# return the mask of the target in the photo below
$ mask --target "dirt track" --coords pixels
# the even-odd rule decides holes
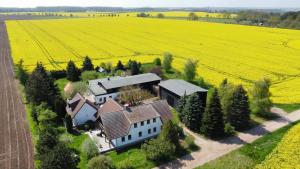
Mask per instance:
[[[17,85],[14,79],[13,63],[12,62],[9,43],[5,24],[3,19],[18,19],[14,17],[12,18],[2,17],[0,15],[0,169],[34,169],[33,154],[33,148],[28,122],[27,122],[24,104],[22,103],[21,96],[20,92],[18,90]]]

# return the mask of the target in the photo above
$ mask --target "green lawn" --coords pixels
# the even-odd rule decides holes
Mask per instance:
[[[281,140],[284,135],[290,128],[296,124],[297,123],[293,123],[274,132],[266,135],[258,139],[252,143],[244,146],[228,154],[208,163],[203,166],[199,167],[196,168],[199,169],[225,169],[223,168],[230,169],[249,169],[262,162],[265,158],[277,145]]]
[[[128,149],[118,153],[119,152],[113,151],[106,154],[106,155],[110,157],[115,165],[118,167],[121,163],[127,160],[129,160],[130,163],[134,169],[150,169],[156,166],[155,163],[152,162],[146,159],[146,154],[138,147],[133,147]]]
[[[88,162],[88,160],[85,154],[81,153],[81,146],[83,142],[87,139],[90,139],[88,135],[84,134],[78,135],[73,135],[66,132],[63,135],[62,133],[60,140],[67,143],[68,146],[73,149],[79,154],[80,158],[80,163],[78,164],[78,168],[81,169],[86,169],[86,166]]]
[[[290,113],[296,110],[300,109],[300,103],[295,103],[293,104],[275,104],[275,106],[282,109],[288,113]]]

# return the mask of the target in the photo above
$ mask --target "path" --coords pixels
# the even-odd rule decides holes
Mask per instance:
[[[0,17],[0,169],[34,169],[33,156],[33,149],[28,122],[27,123],[24,104],[22,102],[21,95],[18,90],[17,85],[14,79],[14,73],[13,66],[10,53],[10,47],[8,41],[8,37],[5,24],[4,19]]]
[[[185,131],[191,134],[195,137],[195,143],[202,148],[200,150],[192,153],[181,158],[166,164],[162,165],[156,168],[165,168],[176,169],[180,168],[185,169],[192,169],[198,166],[200,166],[212,160],[214,160],[234,150],[239,148],[245,144],[250,143],[270,132],[272,132],[293,122],[300,120],[300,109],[289,114],[284,114],[278,113],[280,118],[274,120],[268,121],[256,127],[245,132],[241,132],[236,136],[231,137],[218,141],[209,140],[202,137],[192,132],[185,128]]]

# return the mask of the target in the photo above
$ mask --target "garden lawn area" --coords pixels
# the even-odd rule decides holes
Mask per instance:
[[[87,167],[88,160],[86,155],[81,152],[81,146],[83,142],[87,139],[90,139],[88,135],[84,134],[78,135],[73,135],[66,132],[63,134],[62,134],[60,139],[67,143],[68,146],[73,149],[79,154],[80,158],[80,163],[78,164],[78,168],[81,169],[86,169]]]
[[[282,109],[288,113],[290,113],[299,109],[300,109],[300,103],[295,103],[293,104],[275,104],[275,106]]]
[[[155,163],[152,162],[146,159],[146,154],[138,147],[133,147],[128,149],[118,153],[119,152],[113,151],[106,154],[106,155],[111,158],[113,162],[117,167],[118,168],[123,161],[129,160],[130,163],[134,169],[150,169],[156,166]]]
[[[277,145],[281,140],[282,138],[292,126],[296,125],[298,123],[294,123],[290,125],[289,125],[278,130],[272,133],[270,133],[258,139],[252,143],[244,146],[228,154],[206,164],[200,167],[197,167],[197,169],[223,169],[225,165],[227,169],[248,169],[253,168],[258,164],[259,164],[264,161],[267,155],[272,152],[272,151]]]

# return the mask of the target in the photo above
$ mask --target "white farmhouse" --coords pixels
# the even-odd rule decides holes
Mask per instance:
[[[91,102],[78,93],[70,100],[67,100],[67,104],[66,109],[67,113],[71,116],[73,122],[73,126],[77,126],[85,124],[87,121],[91,121],[95,122],[97,119],[97,114],[98,108]]]
[[[108,141],[117,149],[126,146],[151,138],[158,135],[161,131],[163,123],[167,121],[172,119],[172,114],[166,101],[164,100],[156,101],[152,103],[129,108],[124,108],[114,101],[114,100],[110,99],[98,110],[99,126]]]

